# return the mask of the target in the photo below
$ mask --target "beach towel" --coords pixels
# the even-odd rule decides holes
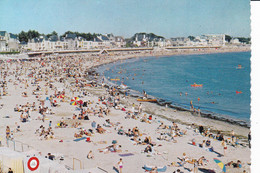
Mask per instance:
[[[87,139],[85,138],[87,137],[81,137],[83,138],[79,138],[72,140],[76,142],[83,140]]]
[[[123,154],[119,154],[120,157],[125,157],[135,155],[132,153],[127,153]]]
[[[166,172],[167,168],[167,166],[163,166],[165,167],[157,167],[157,172]],[[143,169],[147,170],[145,171],[150,171],[154,168],[156,167],[154,166],[152,166],[144,165]]]

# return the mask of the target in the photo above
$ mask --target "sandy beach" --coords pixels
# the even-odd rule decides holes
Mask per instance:
[[[225,49],[214,50],[188,50],[132,52],[117,52],[112,55],[73,54],[36,57],[29,61],[11,61],[6,59],[1,62],[0,137],[3,147],[8,147],[6,138],[9,138],[9,148],[13,149],[11,140],[16,141],[16,150],[21,153],[49,159],[48,152],[55,156],[54,162],[64,167],[68,171],[73,168],[73,158],[76,159],[74,167],[78,172],[98,172],[90,170],[99,167],[100,172],[120,172],[120,166],[123,173],[141,173],[146,171],[143,167],[155,169],[149,172],[155,172],[166,165],[166,172],[173,172],[179,170],[183,172],[206,172],[222,172],[221,168],[215,162],[214,157],[224,163],[228,172],[240,173],[244,172],[250,172],[250,150],[247,138],[250,129],[245,127],[203,117],[188,112],[180,111],[150,103],[140,103],[134,98],[119,94],[117,88],[106,88],[100,84],[91,82],[87,80],[90,75],[89,70],[100,65],[130,58],[153,56],[162,56],[184,54],[217,53],[237,51],[249,51],[248,48],[241,49]],[[19,142],[30,146],[22,148]],[[64,170],[55,170],[59,172],[64,172]],[[11,130],[6,130],[8,125]],[[238,160],[242,163],[237,164]],[[77,141],[74,139],[83,139]]]

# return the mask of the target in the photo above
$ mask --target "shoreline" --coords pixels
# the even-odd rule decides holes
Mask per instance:
[[[213,112],[209,113],[201,112],[201,117],[208,118],[208,119],[220,121],[225,122],[229,124],[236,125],[250,129],[251,125],[250,120],[249,118],[249,122],[241,119],[232,117],[228,115],[224,115],[215,113]],[[150,97],[158,99],[157,100],[155,103],[152,103],[164,107],[166,103],[170,108],[175,109],[178,111],[182,111],[191,113],[191,114],[195,113],[191,110],[180,106],[178,106],[170,104],[166,101],[162,98],[158,98],[153,96],[154,95],[149,95]],[[250,52],[250,50],[246,51],[231,51],[225,52],[227,51],[221,52],[215,52],[207,53],[209,52],[203,53],[197,53],[179,54],[176,56],[181,55],[192,55],[207,54],[224,53],[243,52]],[[106,71],[104,66],[109,65],[107,64],[115,63],[123,59],[119,59],[114,61],[98,65],[94,67],[93,68],[93,69],[104,68],[102,71]],[[158,57],[156,56],[139,56],[137,57],[133,57],[123,58],[124,61],[136,58],[141,58]],[[175,54],[171,55],[162,55],[157,58],[159,58],[163,57],[174,56]],[[138,96],[136,95],[129,95],[133,98],[138,98]],[[111,81],[108,81],[114,84],[114,86],[115,86],[119,87],[120,86]],[[100,76],[101,78],[102,74],[99,73],[101,72],[97,72]],[[132,90],[141,94],[140,92],[135,90],[131,89]],[[165,101],[159,102],[158,100],[163,100]],[[123,92],[124,91],[121,91],[121,95]],[[99,79],[99,83],[100,81],[102,79]],[[106,83],[106,85],[110,85],[108,84]]]

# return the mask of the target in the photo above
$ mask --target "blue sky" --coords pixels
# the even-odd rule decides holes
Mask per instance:
[[[49,33],[54,30],[61,34],[68,30],[81,32],[110,33],[127,37],[131,36],[137,32],[151,32],[168,38],[170,37],[209,34],[218,34],[222,33],[234,36],[241,36],[250,37],[250,0],[0,0],[0,30],[5,30],[14,33],[18,33],[22,30],[27,31],[30,29],[37,30],[41,33]]]

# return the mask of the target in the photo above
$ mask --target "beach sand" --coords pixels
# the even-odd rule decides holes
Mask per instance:
[[[8,74],[6,78],[7,84],[7,96],[1,96],[0,103],[5,105],[0,110],[0,135],[3,139],[2,144],[6,146],[5,134],[6,126],[9,125],[12,132],[16,129],[15,121],[20,125],[21,132],[14,132],[13,136],[15,141],[30,145],[29,149],[24,147],[24,153],[34,151],[38,156],[40,151],[43,157],[51,152],[56,158],[55,162],[60,162],[58,158],[63,155],[65,160],[60,163],[73,168],[73,158],[81,160],[83,169],[99,167],[109,172],[114,172],[113,166],[118,167],[117,163],[121,157],[123,161],[123,172],[129,173],[140,172],[146,172],[141,168],[145,165],[162,166],[167,166],[167,172],[172,172],[178,169],[184,172],[189,172],[193,168],[193,164],[186,163],[183,167],[169,167],[168,165],[173,162],[177,163],[184,153],[191,158],[198,159],[203,156],[208,160],[207,165],[199,166],[199,173],[209,169],[221,172],[221,170],[212,158],[220,159],[224,164],[233,161],[241,160],[242,164],[242,168],[226,168],[231,172],[243,172],[243,169],[250,173],[250,148],[248,147],[246,138],[250,128],[247,128],[216,120],[200,117],[187,112],[178,111],[151,103],[142,103],[143,107],[143,112],[138,116],[142,117],[144,114],[153,115],[153,120],[149,123],[141,122],[140,119],[125,119],[126,111],[119,110],[109,107],[110,113],[102,118],[95,115],[89,114],[89,120],[73,120],[72,117],[74,113],[78,115],[80,111],[74,109],[78,106],[70,105],[70,99],[83,94],[80,88],[79,91],[71,92],[70,88],[77,90],[75,86],[75,78],[67,78],[62,68],[71,67],[71,74],[85,73],[83,71],[92,67],[121,59],[143,56],[157,56],[162,55],[161,52],[152,53],[148,52],[142,54],[135,54],[115,56],[106,59],[94,57],[90,59],[88,55],[80,55],[70,56],[64,55],[64,60],[53,57],[52,61],[46,61],[20,62],[7,63],[5,67],[10,66],[10,73],[18,66],[17,75],[20,81],[18,81],[14,74]],[[23,124],[20,120],[21,112],[14,112],[15,105],[25,105],[28,101],[31,105],[35,101],[37,109],[39,106],[39,100],[44,100],[55,93],[54,88],[65,90],[66,102],[60,102],[61,99],[54,98],[60,106],[56,107],[51,107],[51,111],[55,114],[46,114],[46,118],[45,122],[37,119],[41,116],[38,111],[31,111],[29,121]],[[220,141],[203,136],[194,130],[200,125],[204,126],[204,129],[209,129],[214,133],[219,130],[224,134],[225,139],[231,138],[231,131],[234,130],[235,135],[240,137],[239,143],[243,144],[236,147],[227,144],[227,148],[226,156],[219,157],[223,152],[223,147]],[[118,135],[117,133],[120,126],[125,130],[132,129],[137,126],[142,134],[141,139],[150,136],[155,145],[152,153],[141,153],[147,145],[134,145],[133,141],[125,135]],[[108,96],[106,88],[85,86],[84,88],[89,94],[79,99],[93,102],[87,106],[97,110],[99,106],[106,108],[99,99],[98,96]],[[186,135],[175,137],[176,143],[170,142],[163,140],[157,140],[161,133],[169,133],[168,129],[157,129],[162,121],[166,125],[172,126],[172,121],[177,123],[179,129],[187,131]],[[105,134],[94,133],[90,138],[92,142],[89,143],[84,140],[77,142],[74,141],[74,133],[78,133],[80,127],[83,129],[91,129],[91,122],[94,120],[106,130]],[[49,125],[49,121],[51,121],[54,134],[54,139],[40,139],[39,134],[35,134],[36,130],[42,125],[47,129]],[[31,84],[32,78],[28,77],[29,68],[35,67],[34,71],[38,72],[41,68],[43,79],[47,75],[46,81],[41,81],[36,85]],[[132,110],[132,104],[139,105],[135,98],[122,98],[121,94],[119,105],[127,110]],[[118,145],[121,145],[122,152],[108,152],[110,153],[99,152],[98,149],[104,148],[112,144],[112,140],[116,140]],[[204,140],[210,140],[215,152],[210,152],[198,146]],[[55,128],[62,118],[68,123],[70,127],[62,128]],[[120,123],[118,126],[108,127],[103,126],[107,118],[114,123]],[[32,91],[36,89],[38,84],[41,88],[39,98],[32,94]],[[43,73],[46,68],[57,72],[56,76]],[[82,123],[78,128],[72,128],[71,124],[77,121]],[[91,149],[94,155],[94,159],[87,159],[87,154]],[[118,155],[132,152],[133,155],[124,157]],[[66,82],[58,82],[59,77],[64,77]],[[197,146],[191,145],[192,139],[196,139]],[[45,84],[52,79],[52,88]],[[75,170],[80,168],[79,163],[75,162]],[[27,91],[28,97],[22,97],[22,93]],[[22,149],[17,142],[16,151]],[[216,51],[208,51],[202,53],[216,53]],[[163,53],[163,55],[174,54],[173,52]],[[218,50],[217,52],[225,52],[228,50]],[[25,87],[25,80],[27,80],[28,87]],[[16,79],[18,85],[13,85]],[[77,66],[80,64],[82,71]],[[48,94],[45,92],[48,86]],[[79,58],[85,61],[78,61]],[[175,54],[181,54],[180,51]]]

